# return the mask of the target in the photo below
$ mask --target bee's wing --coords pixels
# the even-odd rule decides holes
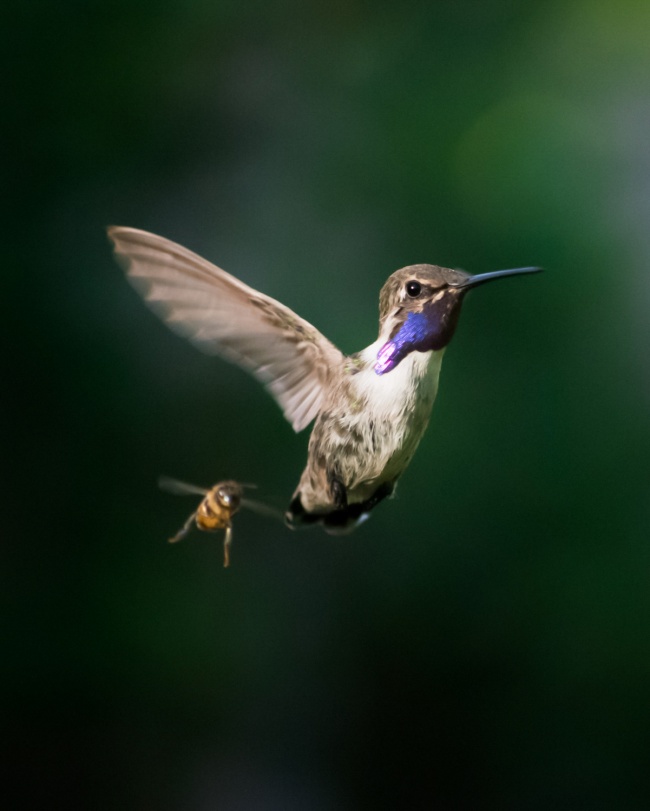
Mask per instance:
[[[127,227],[112,227],[107,230],[118,258],[125,266],[128,278],[157,313],[175,330],[194,341],[203,351],[218,354],[252,372],[272,393],[295,430],[300,431],[312,421],[320,410],[332,369],[337,369],[344,361],[342,353],[311,325],[279,302],[252,289],[221,269],[174,242],[147,232]]]
[[[241,506],[263,516],[270,517],[284,522],[284,515],[281,510],[257,501],[248,499],[241,499]]]
[[[167,492],[178,495],[190,495],[188,494],[205,496],[209,489],[204,488],[165,476],[161,476],[158,480],[159,487]]]

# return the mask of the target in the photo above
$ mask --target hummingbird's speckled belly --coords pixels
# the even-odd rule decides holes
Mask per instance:
[[[345,486],[348,504],[367,501],[382,484],[395,481],[409,464],[427,426],[436,394],[442,352],[414,352],[388,374],[380,376],[369,366],[350,379],[347,397],[325,409],[318,417],[310,440],[308,464],[302,476],[298,489],[303,506],[308,512],[326,512],[334,507],[331,484],[333,476]]]

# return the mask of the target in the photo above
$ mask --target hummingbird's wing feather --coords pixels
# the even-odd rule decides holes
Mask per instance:
[[[205,352],[217,354],[249,370],[268,387],[296,431],[300,431],[312,421],[320,410],[331,372],[342,364],[344,355],[310,324],[279,302],[254,290],[229,274],[178,244],[154,234],[128,227],[110,227],[108,232],[129,279],[170,327],[192,340]]]

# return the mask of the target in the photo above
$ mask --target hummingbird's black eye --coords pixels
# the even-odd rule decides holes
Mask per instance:
[[[411,297],[416,297],[420,294],[421,290],[421,284],[414,280],[407,282],[406,289],[407,294]]]

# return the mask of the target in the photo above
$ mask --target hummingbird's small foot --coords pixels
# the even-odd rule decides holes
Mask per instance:
[[[334,473],[328,473],[328,481],[331,495],[336,509],[339,510],[345,510],[348,506],[347,492],[344,484]]]

